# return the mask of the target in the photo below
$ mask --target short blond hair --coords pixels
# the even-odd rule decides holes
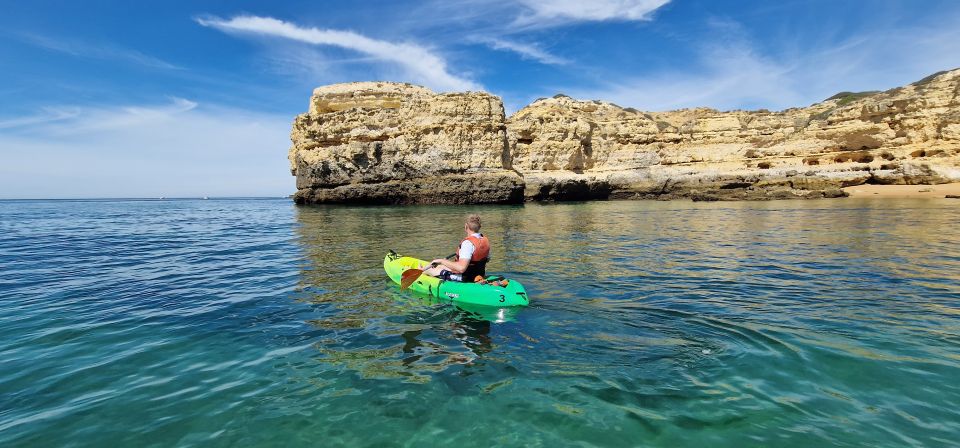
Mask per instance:
[[[469,214],[466,219],[466,224],[469,229],[473,232],[479,232],[481,227],[481,217],[477,214]]]

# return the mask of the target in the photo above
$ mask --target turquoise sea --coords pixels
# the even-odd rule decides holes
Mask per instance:
[[[0,446],[75,447],[140,446],[516,446],[695,447],[956,446],[960,431],[960,200],[842,200],[728,203],[654,202],[599,202],[486,207],[298,207],[283,199],[144,201],[0,201]],[[490,268],[523,282],[533,302],[525,309],[466,310],[401,291],[384,276],[381,259],[388,249],[423,258],[448,255],[459,240],[464,214],[479,210],[494,247]]]

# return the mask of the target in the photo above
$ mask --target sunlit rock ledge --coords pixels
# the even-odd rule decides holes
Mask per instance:
[[[513,203],[528,200],[573,200],[623,198],[650,199],[741,200],[838,197],[846,194],[839,188],[864,184],[933,184],[960,181],[960,69],[932,75],[915,83],[883,92],[844,93],[808,107],[778,111],[719,111],[701,108],[662,112],[644,112],[606,102],[577,100],[561,95],[536,101],[507,118],[500,98],[483,92],[435,93],[426,88],[403,83],[367,82],[337,84],[318,88],[313,93],[308,111],[294,119],[289,158],[297,184],[296,203]]]

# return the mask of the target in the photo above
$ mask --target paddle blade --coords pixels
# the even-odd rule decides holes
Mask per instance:
[[[401,290],[406,289],[411,285],[425,272],[421,269],[408,269],[402,273],[401,277],[400,286]]]

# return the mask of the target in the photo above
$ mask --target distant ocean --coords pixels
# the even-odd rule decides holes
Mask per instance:
[[[947,200],[846,200],[715,203],[622,201],[504,206],[296,207],[287,199],[0,201],[0,446],[541,446],[925,446],[956,446],[960,421],[960,202]],[[490,269],[523,282],[532,298],[530,308],[472,312],[402,291],[383,274],[382,259],[388,249],[423,258],[447,255],[459,241],[463,215],[478,210],[493,242]]]

